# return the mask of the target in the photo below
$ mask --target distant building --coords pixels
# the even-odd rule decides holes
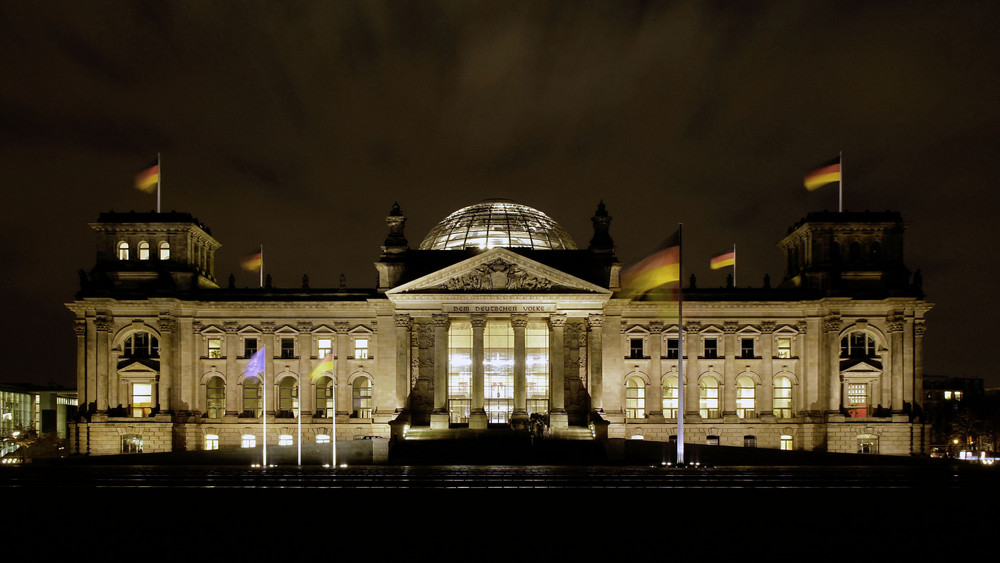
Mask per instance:
[[[552,436],[671,440],[677,433],[679,367],[683,361],[685,438],[688,443],[890,454],[926,453],[929,429],[916,417],[923,390],[922,341],[929,304],[902,261],[904,224],[898,213],[810,213],[778,243],[788,268],[782,283],[753,289],[685,287],[682,328],[677,322],[675,292],[656,290],[638,298],[624,297],[607,210],[599,205],[589,246],[580,250],[567,232],[542,211],[496,199],[460,209],[435,226],[415,249],[404,235],[405,218],[397,205],[387,218],[387,234],[377,263],[378,285],[370,288],[254,288],[219,287],[213,257],[220,245],[200,222],[184,213],[103,213],[92,227],[97,234],[97,264],[81,275],[81,292],[68,307],[75,315],[81,416],[71,436],[75,452],[95,454],[250,447],[261,444],[262,416],[268,416],[268,444],[293,444],[300,419],[305,443],[329,441],[334,420],[338,441],[358,436],[406,437],[487,430],[492,424],[525,428],[532,414],[542,415]],[[265,405],[258,380],[245,374],[248,358],[263,347],[267,352]]]
[[[57,386],[43,386],[27,384],[0,383],[0,439],[4,440],[0,448],[0,457],[16,449],[16,438],[32,432],[37,436],[64,439],[68,438],[68,424],[76,415],[77,400],[75,391]]]

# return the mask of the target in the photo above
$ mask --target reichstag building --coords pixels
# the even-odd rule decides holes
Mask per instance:
[[[75,314],[80,417],[70,430],[73,451],[93,455],[255,447],[263,443],[263,417],[267,416],[267,445],[296,443],[328,443],[368,435],[399,440],[543,424],[549,438],[676,440],[678,416],[684,415],[685,442],[728,446],[890,454],[922,453],[929,446],[917,399],[922,396],[922,338],[930,303],[923,299],[919,274],[912,276],[903,263],[904,221],[896,212],[821,212],[808,214],[776,244],[787,264],[784,279],[755,288],[701,288],[684,279],[682,331],[678,330],[676,287],[629,297],[622,291],[610,216],[602,203],[594,213],[592,238],[584,248],[544,212],[509,201],[490,200],[460,209],[442,220],[413,248],[405,235],[405,215],[394,205],[386,219],[386,237],[379,256],[377,288],[239,288],[216,280],[214,257],[220,243],[189,213],[102,213],[92,227],[96,234],[96,265],[80,275],[80,293],[67,307]],[[264,382],[246,373],[248,360],[262,347],[266,352]],[[678,374],[683,372],[685,413],[678,413]]]

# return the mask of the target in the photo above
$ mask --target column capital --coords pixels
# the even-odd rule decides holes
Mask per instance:
[[[698,321],[690,321],[685,323],[684,330],[687,334],[700,332],[701,328],[701,323]]]
[[[565,326],[567,321],[567,315],[564,313],[551,313],[548,320],[551,328],[561,328]]]
[[[86,319],[75,319],[74,326],[74,331],[77,337],[85,336],[86,332]]]
[[[599,328],[603,326],[605,318],[604,314],[597,313],[593,313],[588,315],[587,319],[588,326],[593,329],[594,328]]]
[[[926,329],[926,325],[924,319],[916,319],[914,322],[914,332],[916,336],[920,337],[924,336]]]
[[[483,313],[473,313],[471,316],[471,323],[473,328],[485,328],[487,321],[487,316]]]
[[[334,330],[339,334],[344,334],[348,333],[349,327],[349,323],[341,321],[334,323]]]
[[[235,321],[225,321],[223,324],[223,329],[226,333],[231,334],[236,334],[238,331],[238,323]]]
[[[905,318],[901,315],[895,314],[891,314],[886,317],[886,322],[889,329],[889,332],[893,333],[898,332],[902,332],[905,324]]]
[[[263,321],[261,324],[261,332],[264,334],[273,334],[275,329],[275,323],[272,321]]]
[[[439,314],[432,314],[432,320],[435,327],[443,328],[447,328],[450,322],[450,318],[448,314],[441,313]]]
[[[299,321],[296,325],[297,329],[299,333],[308,333],[312,331],[313,325],[311,322],[305,321]]]
[[[176,320],[173,318],[165,315],[158,318],[158,329],[161,333],[173,333],[176,328]]]
[[[723,332],[726,334],[735,334],[738,329],[738,323],[735,321],[723,321]]]
[[[775,321],[771,320],[763,320],[760,324],[760,328],[761,332],[765,334],[769,334],[774,333],[775,329],[776,329],[776,325]]]
[[[842,323],[841,319],[839,315],[834,314],[828,316],[823,319],[823,327],[825,332],[831,333],[840,331]]]
[[[111,332],[113,325],[112,318],[106,315],[98,315],[94,320],[95,327],[98,332]]]
[[[411,328],[412,320],[409,314],[395,314],[394,317],[395,326],[399,328],[403,328],[407,329]]]
[[[649,326],[649,331],[655,334],[662,333],[665,328],[665,323],[662,321],[650,321]]]
[[[514,329],[522,329],[526,328],[528,318],[526,314],[511,314],[511,323]]]

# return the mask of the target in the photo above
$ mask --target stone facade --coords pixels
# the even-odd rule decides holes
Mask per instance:
[[[601,206],[594,218],[595,235],[588,250],[577,250],[563,230],[549,235],[544,248],[531,247],[531,219],[541,212],[506,202],[478,205],[475,213],[521,213],[528,225],[505,239],[527,246],[474,248],[474,230],[463,224],[463,248],[448,246],[454,232],[445,221],[414,251],[404,237],[405,219],[397,205],[387,219],[388,234],[378,262],[379,286],[367,289],[251,289],[221,288],[214,278],[214,253],[220,244],[189,214],[104,214],[92,226],[98,235],[97,266],[81,278],[81,292],[68,307],[76,316],[80,417],[70,430],[73,452],[94,455],[246,447],[250,436],[259,446],[266,415],[268,445],[290,440],[314,443],[328,438],[334,425],[337,442],[364,437],[401,438],[412,429],[486,429],[498,423],[526,429],[530,415],[542,415],[554,437],[591,425],[596,436],[666,441],[676,438],[678,405],[683,402],[685,442],[754,447],[896,454],[926,453],[928,434],[920,418],[922,339],[929,304],[902,263],[902,222],[897,213],[810,214],[779,243],[789,268],[778,287],[699,289],[692,283],[683,290],[683,323],[679,319],[675,291],[654,290],[639,297],[622,292],[607,211]],[[251,356],[264,349],[263,389],[256,375],[246,373]]]

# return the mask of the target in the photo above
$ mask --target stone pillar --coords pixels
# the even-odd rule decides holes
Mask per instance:
[[[645,409],[648,418],[655,422],[662,422],[663,415],[662,410],[663,397],[662,388],[662,334],[665,324],[661,321],[650,321],[649,350],[650,364],[649,373],[650,383],[645,400]]]
[[[684,399],[685,419],[690,418],[696,421],[700,419],[700,394],[699,375],[696,371],[697,367],[697,359],[699,355],[700,332],[701,326],[700,322],[693,321],[686,323],[684,328],[686,340],[684,344],[685,357],[678,360],[685,362],[684,367]]]
[[[201,375],[200,352],[195,343],[195,331],[201,332],[200,323],[196,323],[191,316],[175,316],[176,327],[173,338],[174,346],[174,361],[171,371],[171,402],[173,410],[190,413],[193,407],[195,397],[198,393],[201,379],[194,374]]]
[[[174,340],[176,325],[176,321],[168,315],[164,314],[158,318],[158,329],[160,333],[160,344],[159,348],[160,360],[160,367],[159,380],[157,384],[157,403],[161,413],[170,413],[172,409],[171,395],[174,389],[173,376],[174,363],[177,356]]]
[[[485,359],[484,344],[484,332],[487,322],[486,315],[481,313],[471,315],[473,335],[472,341],[473,345],[472,356],[472,388],[470,422],[470,429],[482,430],[488,428],[488,417],[484,407],[485,402],[485,382],[484,363]]]
[[[905,323],[903,316],[894,314],[887,317],[887,324],[889,329],[891,342],[891,375],[890,380],[891,398],[891,414],[903,414],[903,374],[903,359],[904,355],[903,346],[903,330]],[[882,405],[886,408],[890,405]]]
[[[350,338],[349,333],[349,322],[335,322],[334,327],[336,333],[335,348],[336,346],[335,379],[332,386],[334,394],[334,416],[339,415],[349,416],[351,397],[347,386],[348,372],[348,363]]]
[[[234,321],[225,321],[223,327],[226,334],[225,339],[225,405],[227,415],[238,415],[242,413],[242,390],[238,384],[240,374],[237,359],[240,354],[239,346],[238,323]]]
[[[761,361],[761,374],[762,385],[756,401],[755,409],[758,417],[773,418],[773,402],[774,374],[773,360],[774,334],[776,323],[772,321],[762,321],[760,327],[761,333],[760,340],[761,348],[760,353]]]
[[[311,421],[314,410],[315,399],[312,392],[314,388],[310,381],[311,371],[311,359],[313,354],[312,345],[313,340],[311,331],[313,327],[311,322],[304,321],[297,323],[298,338],[298,372],[299,376],[298,395],[298,410],[303,422]]]
[[[549,358],[550,372],[550,395],[549,424],[552,429],[563,429],[568,428],[568,415],[565,409],[565,333],[566,315],[561,313],[554,313],[549,316],[550,336]]]
[[[432,318],[434,325],[434,349],[433,353],[434,363],[434,409],[431,415],[431,429],[449,429],[449,415],[447,401],[448,335],[449,318],[447,314],[433,314]]]
[[[588,365],[590,369],[589,379],[592,411],[603,412],[603,379],[602,375],[603,359],[603,332],[604,314],[590,314],[587,319],[589,329],[589,340],[588,344],[589,352]]]
[[[401,412],[408,409],[408,400],[410,388],[410,331],[412,320],[408,314],[395,314],[394,319],[396,329],[395,368],[395,385],[396,389],[395,402],[395,412]]]
[[[526,408],[526,346],[525,335],[528,319],[526,314],[513,314],[511,320],[514,336],[514,364],[513,368],[514,384],[514,405],[512,417],[512,423],[515,428],[527,428],[528,415]]]
[[[914,407],[919,405],[922,410],[924,401],[923,382],[923,339],[926,328],[924,319],[916,319],[914,322],[914,343],[913,347],[914,363]]]
[[[86,373],[87,347],[86,349],[87,324],[85,319],[79,318],[75,320],[74,327],[77,342],[76,351],[76,371],[77,393],[79,405],[79,411],[82,413],[86,411],[87,383]]]
[[[274,384],[275,370],[275,364],[274,360],[276,352],[274,342],[274,321],[264,321],[261,323],[262,339],[262,344],[265,350],[265,374],[263,384],[267,385],[266,391],[267,397],[267,404],[263,405],[264,416],[270,416],[273,418],[276,409],[274,407],[277,403],[277,390]]]
[[[110,336],[113,324],[112,319],[105,315],[99,315],[95,321],[95,327],[97,331],[97,346],[96,350],[97,356],[96,390],[95,397],[97,412],[106,413],[108,408],[109,385],[117,385],[117,374],[109,374]]]
[[[841,327],[841,318],[837,315],[828,315],[823,322],[825,342],[823,348],[823,353],[827,357],[823,371],[828,383],[828,412],[832,414],[839,414],[843,403],[843,398],[846,394],[841,381],[839,358],[839,334]]]
[[[97,344],[98,340],[97,335],[97,320],[93,317],[87,319],[86,338],[87,350],[91,351],[86,358],[86,383],[85,390],[86,394],[78,394],[78,401],[81,405],[81,412],[93,412],[96,410],[97,394],[97,367],[98,363],[97,358]]]
[[[734,419],[736,415],[736,360],[737,340],[736,333],[738,325],[736,321],[725,321],[723,325],[725,354],[723,372],[723,392],[722,417]]]

